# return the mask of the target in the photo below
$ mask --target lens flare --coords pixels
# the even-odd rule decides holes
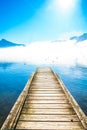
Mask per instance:
[[[75,0],[57,0],[58,5],[61,10],[64,11],[69,11],[72,7],[73,9],[73,7],[75,4]]]

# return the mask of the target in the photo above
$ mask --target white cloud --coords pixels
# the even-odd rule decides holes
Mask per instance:
[[[83,42],[80,42],[76,44],[75,41],[58,42],[53,42],[47,41],[45,42],[36,42],[32,43],[25,47],[16,47],[6,48],[0,49],[0,62],[28,62],[34,64],[52,64],[59,65],[74,66],[78,64],[83,66],[87,66],[87,41]]]

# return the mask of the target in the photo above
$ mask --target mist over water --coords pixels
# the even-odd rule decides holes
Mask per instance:
[[[23,62],[33,64],[40,65],[44,64],[45,65],[56,65],[71,66],[81,65],[82,66],[87,66],[87,40],[85,41],[76,43],[76,41],[72,40],[68,40],[70,41],[60,42],[56,41],[52,42],[50,41],[42,42],[38,42],[32,43],[24,47],[13,47],[0,49],[0,61],[3,62]]]

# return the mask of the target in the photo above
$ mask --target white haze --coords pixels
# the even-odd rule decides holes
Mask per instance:
[[[40,65],[50,65],[48,64],[55,65],[73,66],[78,65],[87,66],[87,41],[77,43],[74,41],[59,42],[55,41],[53,42],[47,41],[45,42],[38,42],[32,43],[24,47],[17,47],[1,48],[0,51],[0,62],[27,62],[33,64]]]

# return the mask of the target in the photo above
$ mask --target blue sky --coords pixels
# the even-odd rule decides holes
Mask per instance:
[[[60,0],[0,0],[0,39],[4,38],[5,39],[15,42],[19,43],[23,43],[27,44],[31,42],[40,41],[56,40],[61,38],[62,37],[63,37],[80,34],[81,33],[87,32],[87,0],[62,0],[60,1],[64,1],[60,4],[59,2]],[[69,3],[66,1],[71,1],[71,4],[68,5],[67,3]],[[67,6],[63,5],[66,3]]]

